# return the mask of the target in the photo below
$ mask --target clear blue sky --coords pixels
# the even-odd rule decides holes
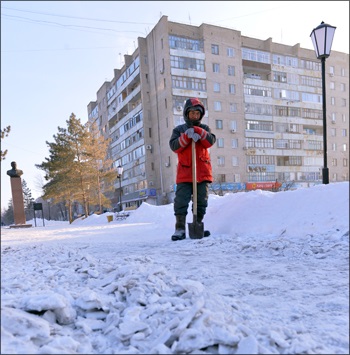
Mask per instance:
[[[5,172],[11,168],[10,161],[16,161],[19,168],[25,172],[22,176],[36,199],[42,192],[40,187],[44,183],[43,174],[34,164],[40,164],[49,156],[46,141],[53,142],[53,135],[58,132],[58,127],[66,127],[66,121],[72,112],[85,123],[87,119],[87,104],[96,99],[96,93],[103,83],[113,78],[113,69],[122,67],[124,54],[131,54],[136,47],[138,37],[146,37],[164,14],[171,21],[199,26],[204,23],[231,28],[240,31],[242,35],[262,39],[272,38],[274,42],[292,45],[299,43],[304,48],[313,49],[309,33],[323,21],[337,27],[332,50],[349,53],[349,1],[343,1],[180,1],[1,1],[1,128],[11,125],[10,136],[1,141],[1,150],[8,149],[8,156],[1,163],[1,208],[6,207],[11,198],[10,179]]]

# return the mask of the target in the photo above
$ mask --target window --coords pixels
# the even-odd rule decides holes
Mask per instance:
[[[227,56],[230,57],[234,57],[235,53],[233,48],[229,47],[227,49]]]
[[[331,128],[331,136],[334,137],[336,136],[336,129],[335,128]]]
[[[206,91],[206,80],[204,79],[196,78],[192,77],[178,76],[174,75],[173,77],[172,75],[172,87],[177,88],[189,90],[204,91]]]
[[[231,103],[229,104],[230,110],[231,114],[233,112],[237,112],[237,104],[235,103]]]
[[[329,69],[329,73],[334,75],[335,73],[335,71],[334,66],[330,66]]]
[[[239,166],[239,160],[237,156],[232,156],[232,166]]]
[[[331,90],[335,90],[335,82],[330,82],[330,88]]]
[[[220,101],[214,101],[214,111],[218,111],[216,112],[222,111],[222,106]]]
[[[346,107],[346,99],[342,98],[341,101],[341,105],[342,107]]]
[[[237,121],[233,120],[231,122],[231,130],[235,132],[237,131]]]
[[[217,159],[217,165],[220,166],[224,166],[225,164],[225,157],[223,156],[218,156]]]
[[[216,92],[220,92],[220,83],[214,83],[213,87],[213,91]]]
[[[336,167],[337,165],[337,159],[335,158],[333,158],[331,163],[332,165],[332,166]]]
[[[223,129],[223,121],[219,119],[220,120],[215,120],[215,125],[216,129]]]
[[[335,97],[331,97],[331,105],[333,105],[334,107],[335,103]]]
[[[220,64],[216,63],[213,63],[213,72],[215,73],[219,73],[220,71]]]
[[[238,148],[238,139],[236,138],[237,139],[232,139],[231,142],[231,148],[235,149]]]
[[[218,138],[217,141],[217,147],[219,148],[223,148],[224,146],[224,139],[222,138]]]
[[[274,147],[273,143],[273,139],[267,138],[246,138],[246,147],[249,148],[272,148]]]
[[[235,74],[235,67],[230,65],[228,67],[228,75],[230,76],[234,76]]]
[[[211,50],[212,54],[217,55],[219,55],[219,46],[217,45],[212,44],[211,46]]]
[[[170,56],[171,68],[176,68],[189,70],[193,70],[200,71],[204,72],[204,60],[186,57],[172,56]]]
[[[305,142],[304,148],[308,150],[322,150],[322,142],[313,140],[309,140]]]
[[[321,65],[320,61],[314,62],[316,61],[312,61],[300,60],[300,64],[299,68],[311,70],[317,71],[321,71]]]
[[[346,91],[346,87],[344,83],[341,83],[340,86],[341,91],[344,92]]]
[[[277,166],[301,166],[302,164],[302,157],[298,156],[278,156],[277,159]]]
[[[236,90],[235,92],[235,85],[233,84],[229,84],[229,93],[231,94],[235,94]]]
[[[282,82],[286,83],[287,81],[287,73],[283,72],[274,71],[273,74],[273,80],[276,82]],[[305,82],[307,77],[302,77],[302,82]]]
[[[259,121],[247,120],[246,123],[246,128],[247,130],[256,131],[273,131],[273,123],[268,121]]]
[[[336,113],[333,112],[331,115],[331,119],[332,123],[335,123],[336,121]]]
[[[170,48],[174,49],[178,48],[183,49],[189,51],[204,52],[204,41],[202,40],[197,40],[181,37],[169,35],[169,44]]]
[[[271,63],[270,53],[246,48],[242,48],[242,59],[252,61],[269,64]]]
[[[265,87],[256,86],[250,85],[244,85],[244,94],[249,95],[259,96],[270,97],[272,96],[271,88]],[[279,94],[278,93],[276,97],[278,97],[281,95]],[[287,97],[291,99],[293,98],[289,97]]]
[[[233,178],[233,182],[241,182],[240,175],[241,174],[234,174]]]
[[[342,129],[342,136],[345,137],[347,136],[347,129]]]
[[[218,174],[218,182],[222,182],[220,183],[225,182],[226,182],[226,175],[224,174]]]

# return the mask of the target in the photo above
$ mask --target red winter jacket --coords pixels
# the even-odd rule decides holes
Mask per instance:
[[[192,139],[187,137],[185,131],[190,127],[185,123],[174,128],[169,143],[171,150],[177,153],[178,159],[176,183],[192,182]],[[208,150],[216,141],[215,135],[211,133],[210,128],[204,124],[199,124],[198,128],[203,129],[208,133],[203,132],[205,137],[196,142],[196,175],[198,183],[205,181],[211,182],[213,181],[211,161]]]

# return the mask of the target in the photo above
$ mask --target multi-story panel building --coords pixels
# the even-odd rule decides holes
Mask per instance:
[[[164,15],[146,38],[138,38],[138,47],[133,54],[124,56],[125,62],[122,68],[114,71],[114,78],[109,82],[105,82],[97,93],[97,101],[88,104],[89,120],[97,122],[101,131],[111,139],[110,153],[115,162],[115,167],[121,165],[124,169],[121,183],[123,207],[137,206],[143,201],[156,204],[171,203],[174,196],[177,156],[170,150],[169,141],[173,127],[183,122],[183,103],[189,97],[199,97],[207,109],[202,122],[208,124],[217,138],[217,143],[210,150],[214,176],[213,190],[238,191],[256,188],[273,188],[276,181],[297,188],[322,183],[323,151],[323,124],[321,62],[317,59],[313,50],[304,49],[298,44],[291,46],[274,43],[271,38],[262,40],[242,36],[240,31],[204,24],[198,27],[168,21]],[[329,177],[331,182],[349,181],[349,145],[348,141],[349,109],[349,54],[333,51],[326,62],[327,137]],[[112,201],[115,205],[120,195],[119,182],[116,180],[116,191]]]

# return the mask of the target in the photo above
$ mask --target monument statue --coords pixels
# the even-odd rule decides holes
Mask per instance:
[[[12,196],[12,200],[14,216],[14,224],[9,227],[14,228],[31,227],[31,224],[26,224],[26,218],[24,206],[23,191],[21,177],[23,175],[23,171],[17,168],[17,164],[13,161],[11,164],[12,169],[7,171],[7,175],[9,175],[11,184]]]
[[[7,176],[8,174],[11,178],[14,177],[21,177],[19,176],[23,175],[23,171],[19,169],[17,169],[17,163],[13,161],[14,162],[11,162],[12,169],[7,171]]]

